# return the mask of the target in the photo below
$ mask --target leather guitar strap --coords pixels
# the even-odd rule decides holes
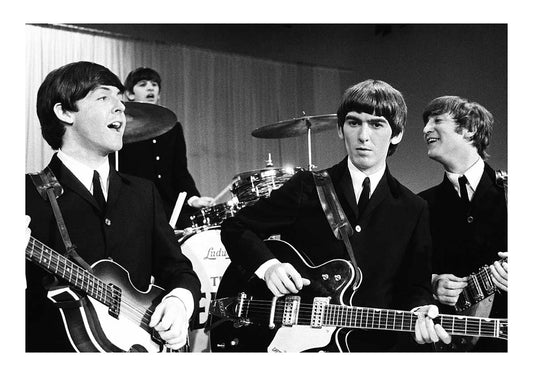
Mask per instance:
[[[35,174],[29,174],[37,190],[43,199],[50,201],[60,234],[64,243],[66,251],[65,256],[74,260],[81,266],[93,274],[93,270],[90,265],[81,258],[76,251],[76,246],[72,244],[63,218],[58,204],[56,199],[63,193],[63,189],[55,176],[48,166],[39,173]]]
[[[312,173],[320,202],[329,224],[336,238],[343,241],[351,261],[355,269],[355,279],[353,287],[354,291],[358,289],[362,280],[362,274],[357,264],[351,243],[350,238],[353,234],[353,229],[339,201],[329,175],[325,169],[321,171],[312,171]]]

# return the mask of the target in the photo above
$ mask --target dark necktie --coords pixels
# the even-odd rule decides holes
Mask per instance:
[[[370,194],[370,178],[366,177],[363,182],[363,189],[360,196],[359,200],[358,205],[359,214],[361,215],[364,211],[368,203]]]
[[[466,177],[464,175],[460,177],[459,176],[458,183],[459,181],[460,193],[461,199],[466,208],[467,207],[468,207],[470,203],[468,196],[466,185],[468,181]]]
[[[95,199],[101,210],[101,211],[105,211],[106,203],[102,190],[100,182],[100,178],[99,173],[95,170],[94,169],[93,180],[92,179],[93,187],[93,195]]]

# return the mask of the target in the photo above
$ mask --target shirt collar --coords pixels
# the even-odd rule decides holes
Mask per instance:
[[[92,182],[94,170],[73,157],[67,154],[60,149],[57,154],[58,157],[62,162],[85,187],[92,195],[93,191]],[[96,169],[100,176],[100,183],[105,198],[107,199],[110,167],[107,157],[105,162]]]
[[[460,191],[458,180],[463,175],[467,177],[468,182],[467,187],[467,191],[470,199],[471,199],[478,186],[484,171],[484,162],[482,158],[478,158],[478,160],[466,171],[462,174],[452,173],[445,170],[445,173],[448,179],[453,185],[455,190],[459,193]]]
[[[352,162],[348,156],[348,167],[352,181],[354,191],[357,202],[359,199],[359,197],[362,191],[362,185],[365,178],[369,176],[370,182],[370,196],[372,195],[376,188],[379,182],[383,176],[386,169],[386,164],[383,165],[378,171],[371,175],[367,175],[354,166]]]

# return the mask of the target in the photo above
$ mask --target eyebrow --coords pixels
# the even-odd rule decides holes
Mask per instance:
[[[367,122],[372,123],[380,123],[388,121],[382,116],[380,116],[378,117],[372,118]],[[353,115],[346,114],[345,121],[348,120],[361,120]]]

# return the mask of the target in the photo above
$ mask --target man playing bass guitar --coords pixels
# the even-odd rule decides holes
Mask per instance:
[[[142,324],[151,328],[167,349],[178,349],[185,344],[189,320],[199,301],[200,283],[189,261],[181,252],[165,216],[159,195],[151,182],[115,171],[109,164],[108,155],[120,149],[126,124],[125,109],[121,96],[124,89],[118,77],[103,66],[90,62],[75,62],[61,67],[49,73],[40,87],[37,96],[37,111],[44,138],[56,152],[52,158],[48,167],[62,187],[57,202],[70,237],[78,255],[89,265],[104,259],[116,262],[129,272],[130,283],[141,291],[147,290],[152,277],[166,292],[148,317],[142,316]],[[59,309],[46,297],[50,288],[57,290],[58,281],[37,265],[28,261],[26,268],[26,352],[77,351],[75,333],[65,331]],[[40,241],[37,251],[51,247],[61,255],[65,254],[65,246],[53,213],[51,202],[40,195],[30,175],[26,175],[26,213],[31,219],[30,227],[33,241]],[[122,307],[132,312],[143,313],[134,305]],[[64,283],[65,272],[73,272],[70,266],[59,278],[59,283]],[[130,351],[142,351],[137,346]],[[65,266],[64,262],[55,267]]]
[[[337,134],[343,141],[348,156],[328,171],[341,205],[354,231],[350,239],[356,260],[363,277],[360,287],[346,304],[368,307],[412,310],[418,308],[419,313],[414,338],[419,344],[451,340],[450,335],[438,324],[434,324],[428,313],[433,317],[437,307],[429,305],[432,300],[430,286],[431,271],[430,266],[431,241],[429,232],[428,211],[426,203],[397,181],[387,167],[386,158],[394,152],[402,138],[408,109],[401,93],[387,83],[377,80],[366,80],[347,89],[337,112]],[[301,276],[292,264],[276,258],[262,240],[276,234],[304,254],[310,265],[318,265],[334,259],[349,259],[344,243],[335,237],[321,206],[312,174],[306,171],[298,173],[268,198],[260,199],[255,205],[242,209],[236,216],[225,221],[222,226],[222,240],[233,263],[239,265],[247,276],[256,276],[264,280],[273,295],[296,294],[311,282]],[[400,351],[408,348],[413,339],[410,334],[359,330],[347,338],[349,351]]]

